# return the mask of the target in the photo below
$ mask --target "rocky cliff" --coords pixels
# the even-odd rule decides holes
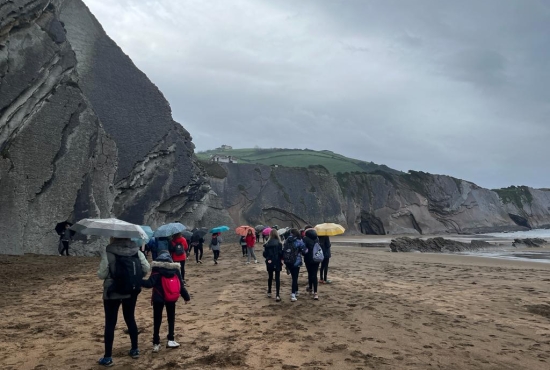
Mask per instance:
[[[207,179],[193,157],[194,148],[189,133],[172,119],[169,105],[160,92],[105,33],[101,26],[80,0],[12,0],[0,2],[0,210],[1,253],[55,253],[57,236],[51,231],[56,222],[68,219],[73,221],[86,217],[104,217],[115,216],[131,222],[155,226],[168,221],[181,220],[193,226],[228,221],[227,213],[220,210],[220,201],[211,190]]]
[[[242,164],[216,164],[206,168],[212,177],[211,182],[213,189],[223,196],[223,207],[228,209],[235,223],[259,223],[301,226],[307,223],[335,222],[343,224],[351,233],[378,234],[426,234],[451,233],[472,233],[519,230],[529,228],[541,228],[550,226],[550,191],[525,188],[512,188],[496,191],[485,189],[470,182],[450,177],[411,171],[407,174],[373,173],[346,173],[333,176],[322,167],[302,168],[290,168]]]

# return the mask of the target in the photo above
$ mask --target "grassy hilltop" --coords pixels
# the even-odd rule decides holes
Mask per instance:
[[[344,156],[327,150],[318,151],[307,149],[267,149],[255,148],[233,149],[218,149],[209,150],[196,153],[197,157],[203,160],[207,160],[214,154],[234,157],[238,163],[248,163],[270,165],[276,165],[288,167],[307,167],[317,165],[323,166],[333,174],[349,172],[369,172],[381,171],[398,174],[402,172],[390,168],[385,165],[378,165],[372,162],[368,162],[350,158]]]

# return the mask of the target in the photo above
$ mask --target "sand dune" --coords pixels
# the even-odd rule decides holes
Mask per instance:
[[[150,292],[146,290],[140,295],[136,314],[140,332],[141,359],[133,360],[127,356],[129,343],[121,313],[116,333],[113,357],[117,369],[264,369],[546,369],[550,368],[550,266],[546,264],[497,260],[460,256],[407,254],[392,254],[380,249],[334,247],[330,275],[335,284],[320,286],[320,301],[314,301],[305,294],[305,267],[300,279],[302,293],[296,303],[289,302],[290,278],[282,273],[282,303],[265,297],[267,275],[262,264],[245,265],[238,245],[225,245],[219,265],[214,265],[208,257],[203,265],[188,262],[187,273],[192,301],[187,306],[180,300],[177,307],[176,338],[183,348],[151,354],[152,322]],[[97,369],[96,361],[103,353],[103,308],[101,298],[101,281],[94,276],[100,259],[90,258],[28,255],[21,257],[0,256],[0,315],[5,319],[0,331],[0,368],[8,369]],[[165,338],[167,328],[164,322],[160,337]]]

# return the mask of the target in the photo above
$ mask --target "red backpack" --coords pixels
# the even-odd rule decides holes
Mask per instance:
[[[165,302],[175,302],[179,299],[181,287],[179,278],[176,273],[172,277],[168,277],[162,276],[161,279],[162,286],[164,293],[164,298]]]

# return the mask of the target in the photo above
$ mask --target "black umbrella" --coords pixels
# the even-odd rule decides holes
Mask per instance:
[[[198,228],[200,229],[196,229],[193,231],[192,240],[197,240],[204,237],[208,232],[208,229],[206,228]]]
[[[256,225],[255,228],[256,231],[259,232],[263,231],[266,227],[266,226],[259,224],[261,225]]]
[[[60,222],[55,226],[55,230],[57,234],[61,236],[65,230],[66,226],[67,225],[72,226],[73,224],[67,221],[62,221],[64,222]],[[76,232],[72,230],[71,231],[71,236],[73,236]]]
[[[193,234],[191,231],[186,230],[181,233],[183,237],[187,240],[190,240]]]

